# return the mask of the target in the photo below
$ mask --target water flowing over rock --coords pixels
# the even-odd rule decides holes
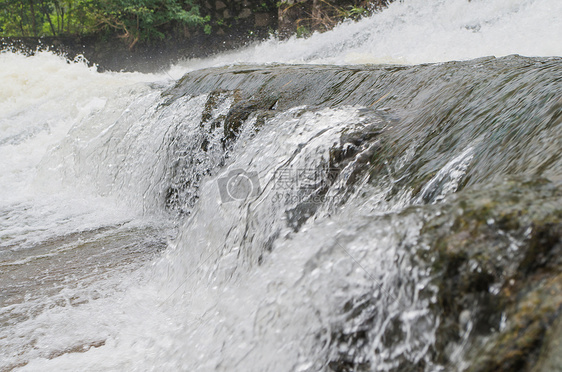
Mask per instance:
[[[0,120],[0,158],[11,160],[0,163],[0,371],[184,370],[197,371],[556,371],[559,365],[562,294],[562,158],[559,151],[562,140],[562,57],[526,57],[515,55],[412,65],[394,64],[344,65],[326,64],[327,50],[308,50],[299,64],[264,63],[258,55],[273,44],[256,45],[246,63],[221,65],[220,60],[193,61],[182,78],[126,73],[99,73],[83,64],[73,64],[46,52],[30,57],[9,53],[0,54]],[[278,48],[301,47],[307,41],[291,40],[277,43]],[[398,13],[416,2],[393,3],[388,11]],[[508,7],[507,19],[517,19],[519,9]],[[330,39],[331,52],[343,43]],[[373,46],[364,40],[350,48]],[[471,4],[488,12],[488,3]],[[347,43],[338,58],[348,55]]]

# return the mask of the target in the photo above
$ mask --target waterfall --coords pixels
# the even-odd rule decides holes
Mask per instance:
[[[169,370],[202,371],[445,371],[492,364],[493,355],[515,363],[490,343],[516,326],[515,308],[503,301],[509,291],[540,296],[543,290],[555,291],[561,200],[562,51],[556,36],[562,34],[561,4],[553,0],[432,1],[404,0],[371,17],[306,39],[272,40],[208,59],[182,61],[163,74],[103,73],[43,51],[29,58],[9,51],[0,54],[0,370],[43,371]],[[543,307],[534,303],[552,323],[559,296],[552,295]],[[544,277],[544,288],[527,278]]]

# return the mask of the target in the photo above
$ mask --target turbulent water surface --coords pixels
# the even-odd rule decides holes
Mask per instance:
[[[538,210],[547,216],[560,210],[562,172],[562,58],[562,3],[555,0],[430,1],[405,0],[370,18],[303,40],[271,41],[212,59],[183,62],[164,74],[104,73],[44,52],[30,57],[0,52],[0,370],[45,371],[183,370],[188,371],[381,371],[464,369],[467,364],[471,331],[485,338],[506,326],[505,316],[486,320],[486,326],[479,330],[477,312],[465,314],[458,335],[443,341],[447,313],[439,310],[441,288],[436,284],[434,267],[424,255],[442,239],[442,231],[459,227],[451,222],[471,206],[499,203],[504,208]],[[518,249],[532,233],[524,229],[511,235],[492,212],[486,222],[495,237],[489,245],[505,247],[501,261],[518,260]],[[489,293],[504,284],[489,279]]]

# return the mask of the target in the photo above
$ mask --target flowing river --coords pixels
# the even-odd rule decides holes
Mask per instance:
[[[562,2],[555,0],[404,0],[373,16],[306,39],[273,40],[207,59],[185,61],[160,74],[98,72],[93,68],[44,52],[28,57],[13,52],[0,52],[0,371],[410,371],[491,370],[504,351],[490,342],[516,328],[526,297],[536,296],[533,311],[550,319],[525,355],[551,355],[540,348],[557,319],[562,301],[561,266],[555,252],[562,227]],[[512,306],[507,300],[515,290],[522,302]],[[519,365],[507,351],[504,360]]]

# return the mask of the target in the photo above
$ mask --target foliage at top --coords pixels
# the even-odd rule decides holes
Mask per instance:
[[[195,28],[199,28],[208,35],[213,31],[212,25],[229,26],[238,20],[236,16],[228,20],[216,15],[203,17],[200,12],[201,0],[0,0],[0,37],[28,37],[86,35],[117,35],[124,39],[132,49],[138,42],[149,43],[172,36],[186,35]],[[293,8],[301,8],[305,11],[297,14],[293,20],[297,36],[305,37],[316,31],[327,31],[343,20],[348,19],[356,20],[387,4],[391,0],[308,0],[307,2],[283,0],[276,3],[271,0],[256,1],[248,3],[253,4],[252,11],[259,13],[266,12],[277,13],[277,8],[284,14]]]
[[[81,35],[104,32],[116,33],[126,40],[132,48],[138,41],[147,41],[164,38],[167,31],[181,25],[190,26],[202,25],[206,20],[200,14],[195,0],[46,0],[0,0],[0,36],[42,36]]]

